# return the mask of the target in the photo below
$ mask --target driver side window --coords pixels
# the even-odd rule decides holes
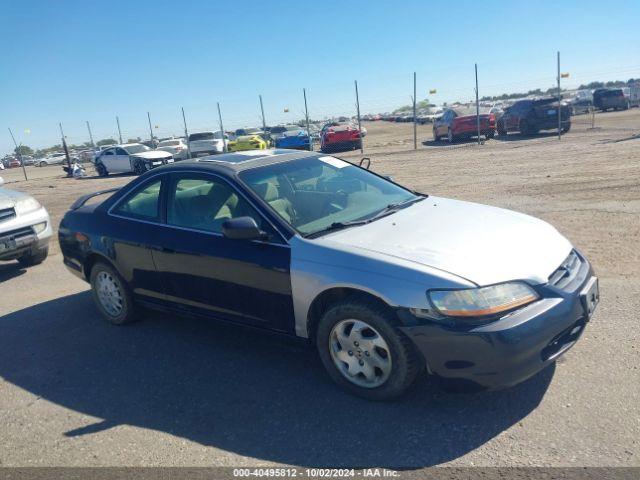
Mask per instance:
[[[167,223],[174,226],[217,233],[222,233],[222,225],[228,219],[246,216],[252,217],[262,230],[272,233],[272,229],[257,211],[232,187],[224,181],[210,176],[194,175],[175,178],[169,190],[167,209]]]

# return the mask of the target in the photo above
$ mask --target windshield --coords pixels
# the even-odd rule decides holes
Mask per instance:
[[[326,156],[317,158],[307,158],[248,170],[239,174],[242,181],[269,205],[281,217],[302,235],[312,235],[327,229],[337,224],[370,220],[390,206],[419,199],[417,195],[405,189],[352,164],[334,157]]]
[[[133,145],[129,145],[125,147],[123,147],[129,155],[134,154],[142,152],[148,151],[151,149],[150,148],[144,145],[140,144],[137,144]]]

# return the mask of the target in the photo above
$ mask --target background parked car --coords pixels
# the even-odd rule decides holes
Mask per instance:
[[[320,133],[320,144],[322,152],[346,150],[352,150],[361,148],[362,142],[362,136],[360,131],[356,125],[350,122],[330,122],[323,127]]]
[[[434,121],[433,128],[433,138],[436,141],[446,137],[451,144],[458,139],[469,138],[478,134],[477,121],[477,113],[475,108],[467,107],[456,107],[446,109],[440,118]],[[481,111],[480,118],[480,134],[488,138],[494,138],[496,126],[494,114],[488,113]]]
[[[66,156],[64,152],[57,152],[48,154],[44,157],[35,160],[35,165],[42,167],[49,165],[53,165],[60,164],[67,161]],[[78,160],[78,157],[69,156],[72,163]]]
[[[621,88],[600,88],[593,91],[593,103],[595,108],[605,112],[610,109],[617,110],[625,110],[629,108],[629,101]]]
[[[561,119],[561,131],[564,133],[568,132],[571,126],[571,114],[570,107],[566,105],[559,105],[557,96],[538,99],[525,99],[517,101],[505,109],[503,115],[497,120],[497,131],[499,135],[505,135],[509,132],[519,132],[524,135],[530,135],[538,133],[541,130],[548,130],[557,129],[558,125],[558,111],[560,111]]]
[[[168,152],[173,156],[174,160],[183,160],[188,158],[188,146],[183,139],[170,139],[161,141],[158,145],[157,150],[162,151]]]
[[[228,151],[233,152],[249,150],[261,150],[269,148],[269,142],[260,135],[256,134],[254,135],[242,135],[237,137],[233,140],[228,143]]]
[[[289,126],[290,128],[280,133],[275,139],[275,145],[277,148],[294,149],[310,150],[311,146],[310,137],[306,130],[298,126]]]
[[[214,132],[199,132],[190,134],[188,138],[188,146],[192,157],[196,157],[202,155],[209,155],[223,153],[225,149],[225,145],[228,141],[226,135],[220,131]]]
[[[593,104],[592,100],[583,98],[575,98],[570,101],[568,105],[571,109],[571,115],[578,115],[588,113],[593,108]]]
[[[101,176],[105,176],[111,173],[124,173],[133,172],[137,174],[141,174],[153,168],[170,163],[174,161],[173,156],[168,152],[153,150],[146,146],[138,143],[120,145],[106,149],[97,157],[95,163],[97,172]]]

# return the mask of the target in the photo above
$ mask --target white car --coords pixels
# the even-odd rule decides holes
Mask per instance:
[[[96,170],[100,176],[106,176],[110,173],[128,173],[132,172],[140,175],[145,172],[159,166],[174,162],[174,158],[169,152],[153,150],[146,146],[138,143],[129,144],[119,145],[106,149],[97,156],[95,160]]]
[[[35,165],[42,167],[49,165],[53,165],[60,164],[66,162],[66,157],[65,153],[59,152],[48,154],[46,156],[35,160]],[[73,157],[71,160],[73,161]]]
[[[157,150],[164,151],[169,153],[173,155],[174,160],[183,160],[188,158],[188,146],[182,138],[178,138],[176,139],[170,139],[162,141],[158,145]]]
[[[203,155],[209,155],[223,153],[228,142],[228,138],[220,130],[215,132],[199,132],[190,134],[188,138],[188,145],[192,158]]]
[[[48,243],[52,235],[52,230],[49,216],[45,208],[41,206],[37,200],[25,193],[2,188],[3,181],[0,176],[0,261],[18,260],[22,266],[30,266],[38,264],[44,261],[48,254]]]

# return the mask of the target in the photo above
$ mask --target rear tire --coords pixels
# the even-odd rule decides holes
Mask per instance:
[[[485,135],[486,139],[493,139],[495,135],[495,131],[491,131],[489,132]]]
[[[40,162],[38,165],[39,167],[43,167],[47,166],[47,163],[44,161]]]
[[[104,319],[113,324],[117,325],[121,325],[133,322],[138,319],[138,310],[133,300],[132,294],[128,286],[119,274],[109,265],[103,262],[97,262],[92,268],[90,276],[90,281],[93,299],[97,307]]]
[[[331,379],[348,392],[369,400],[386,401],[399,397],[409,389],[422,369],[424,362],[409,339],[394,326],[394,318],[384,307],[372,301],[353,298],[338,303],[325,312],[319,323],[316,336],[316,345],[321,359]]]
[[[18,261],[22,267],[30,267],[42,263],[47,258],[48,254],[48,246],[43,249],[38,250],[36,253],[25,255],[18,258]]]
[[[566,133],[570,131],[571,125],[572,124],[567,124],[569,125],[564,126],[561,130],[562,133]]]
[[[141,175],[144,174],[147,170],[145,163],[146,162],[141,161],[137,161],[135,165],[134,166],[134,171],[137,175]]]

